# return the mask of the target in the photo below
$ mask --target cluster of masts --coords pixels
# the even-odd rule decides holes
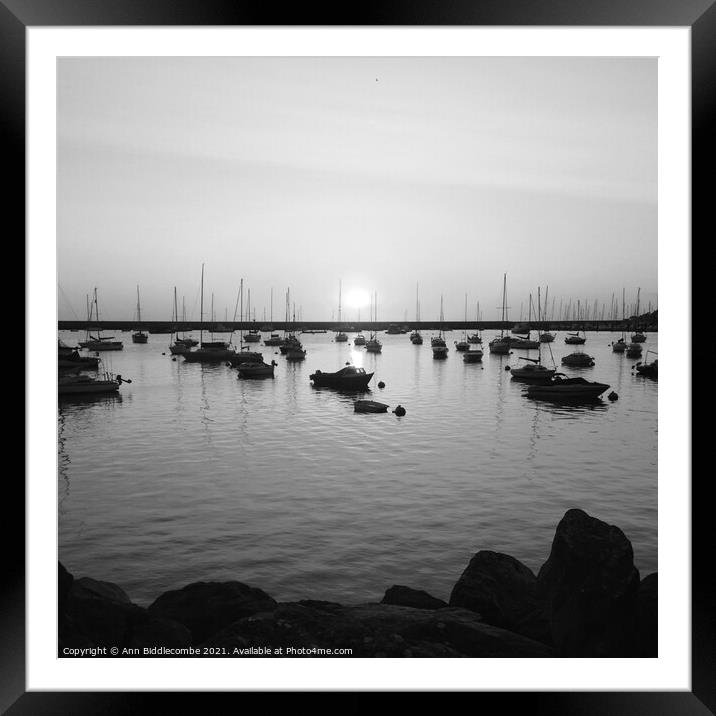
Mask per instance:
[[[536,310],[534,294],[530,293],[527,300],[520,303],[518,325],[523,326],[532,319],[532,315],[538,315],[538,319],[546,323],[607,321],[616,322],[623,320],[633,321],[639,318],[641,309],[646,308],[645,315],[650,315],[657,309],[650,300],[645,307],[641,305],[640,294],[641,289],[637,289],[635,300],[627,303],[624,288],[620,302],[616,293],[612,293],[609,304],[598,299],[578,298],[559,298],[549,295],[549,287],[547,287],[539,311]],[[88,323],[101,321],[95,288],[92,294],[86,295]],[[285,320],[303,322],[303,306],[290,303],[287,297],[286,316]],[[248,288],[247,308],[242,313],[242,320],[257,322],[257,309],[251,305],[251,292]],[[267,306],[263,307],[263,326],[271,326],[273,319],[273,287],[270,291],[270,308],[267,316]],[[339,330],[344,324],[344,312],[342,304],[342,282],[339,281],[337,324]],[[138,325],[142,323],[139,286],[136,286],[137,300],[134,315]],[[214,296],[212,292],[209,323],[217,326],[217,317],[214,308]],[[421,306],[416,287],[416,304],[415,311],[416,319],[419,323]],[[146,334],[139,328],[134,332],[138,335],[136,342],[141,342],[146,339]],[[371,295],[371,316],[377,303],[377,295],[375,291]],[[182,296],[182,319],[185,323],[187,316],[185,298]],[[224,322],[229,323],[229,306],[224,308]],[[179,320],[175,306],[172,313],[172,323]],[[404,310],[404,320],[407,324],[408,309]],[[332,313],[332,321],[335,321],[336,315],[335,309]],[[482,318],[478,308],[477,317],[478,322]],[[360,309],[356,310],[360,323]],[[505,308],[505,318],[510,307]],[[202,322],[204,318],[202,309]]]

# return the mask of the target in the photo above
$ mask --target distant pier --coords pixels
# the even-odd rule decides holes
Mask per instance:
[[[645,325],[640,321],[631,319],[623,321],[619,320],[517,322],[483,321],[446,321],[441,324],[439,321],[377,322],[343,322],[339,325],[334,321],[316,321],[272,322],[271,331],[385,331],[390,327],[398,327],[402,329],[426,331],[451,330],[456,331],[511,330],[516,326],[529,327],[531,331],[597,331],[608,332],[635,331],[658,332],[658,325]],[[203,330],[207,332],[222,332],[259,330],[265,325],[252,321],[236,322],[226,321],[210,324],[197,321],[187,321],[176,324],[164,321],[104,321],[96,322],[59,320],[58,330],[83,331],[125,331],[142,330],[151,333],[169,333],[173,330],[181,332]]]

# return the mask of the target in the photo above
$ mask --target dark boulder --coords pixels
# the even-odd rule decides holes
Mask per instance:
[[[190,633],[185,627],[169,620],[154,618],[147,610],[132,603],[124,591],[117,584],[86,578],[75,579],[60,565],[58,578],[60,594],[59,623],[59,634],[60,656],[64,647],[77,647],[81,648],[97,646],[114,647],[169,646],[188,646],[190,642]]]
[[[537,594],[544,601],[553,641],[559,655],[573,657],[627,657],[636,655],[636,602],[639,583],[639,574],[633,563],[632,545],[620,529],[588,515],[580,509],[570,509],[564,516],[557,527],[549,558],[538,573]]]
[[[453,588],[450,598],[450,606],[462,607],[479,613],[486,623],[513,631],[548,644],[551,639],[548,623],[536,594],[537,578],[529,568],[509,555],[491,551],[484,550],[476,553]]]
[[[270,611],[276,608],[276,602],[262,590],[236,581],[228,582],[198,582],[190,584],[179,590],[165,592],[149,606],[149,612],[154,616],[167,618],[185,625],[191,631],[193,644],[200,643],[221,629],[242,618],[264,611]]]
[[[345,648],[352,649],[351,657],[549,657],[554,655],[548,646],[484,623],[477,614],[468,610],[448,607],[438,610],[416,609],[402,606],[379,604],[323,608],[309,607],[294,603],[279,604],[276,609],[239,620],[212,637],[206,646],[224,647],[228,650],[252,647],[284,647],[284,656],[332,656],[326,653],[317,653],[310,650]],[[308,650],[304,653],[286,653],[285,646]]]
[[[432,596],[426,592],[399,585],[394,585],[386,591],[381,603],[429,610],[439,609],[449,606],[446,602]]]
[[[637,599],[637,616],[639,653],[639,657],[658,657],[658,574],[653,572],[640,581]]]

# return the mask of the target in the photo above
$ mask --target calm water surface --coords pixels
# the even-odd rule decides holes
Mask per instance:
[[[424,346],[413,346],[406,335],[381,335],[383,354],[373,355],[351,345],[333,343],[331,333],[301,335],[308,354],[304,363],[287,363],[275,348],[260,346],[266,359],[278,361],[274,380],[238,380],[236,371],[223,365],[189,364],[168,354],[169,335],[151,334],[147,345],[133,345],[129,333],[117,334],[125,350],[102,355],[108,367],[134,382],[121,385],[119,397],[61,401],[59,409],[59,558],[72,573],[119,583],[136,603],[147,605],[162,592],[198,580],[238,580],[262,588],[278,600],[317,598],[348,602],[377,601],[392,584],[406,584],[445,599],[472,555],[481,548],[509,553],[537,571],[548,555],[555,528],[566,509],[577,507],[623,529],[633,544],[636,564],[643,575],[657,569],[657,383],[632,373],[633,360],[610,351],[617,334],[589,333],[584,347],[566,346],[561,332],[551,346],[555,361],[579,348],[595,357],[595,367],[563,371],[609,384],[620,400],[585,406],[567,406],[529,400],[504,367],[538,351],[515,351],[512,356],[490,356],[486,345],[492,334],[486,331],[483,364],[465,364],[452,345],[462,334],[447,332],[448,360],[433,360],[427,331]],[[353,413],[353,397],[310,386],[309,373],[336,370],[348,361],[374,372],[372,398],[407,408],[407,415]],[[60,337],[73,346],[84,334],[62,332]],[[656,334],[650,334],[643,350],[657,349]]]

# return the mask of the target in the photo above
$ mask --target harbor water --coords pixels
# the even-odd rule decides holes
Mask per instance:
[[[173,360],[168,351],[170,335],[150,334],[148,344],[132,344],[130,333],[115,333],[125,349],[101,354],[106,367],[132,381],[121,385],[118,396],[60,400],[58,414],[58,500],[59,558],[71,573],[117,583],[140,605],[146,605],[163,592],[196,581],[240,581],[263,589],[277,600],[320,599],[351,603],[379,600],[391,584],[407,585],[445,599],[473,554],[482,549],[509,553],[537,572],[548,556],[555,527],[566,510],[575,506],[623,530],[633,545],[635,562],[642,576],[657,570],[657,383],[632,371],[637,360],[612,352],[610,344],[621,335],[588,331],[585,346],[564,345],[564,332],[542,349],[543,362],[571,375],[610,384],[601,400],[584,406],[531,400],[505,367],[524,364],[518,356],[537,357],[537,351],[514,350],[510,356],[491,356],[487,344],[493,332],[483,334],[483,363],[465,364],[453,344],[463,333],[447,331],[448,359],[433,360],[428,331],[423,346],[412,346],[407,335],[379,335],[384,352],[374,355],[351,343],[334,343],[332,333],[300,335],[308,354],[303,362],[289,364],[276,348],[255,344],[267,361],[277,360],[274,379],[240,379],[231,367]],[[317,369],[333,372],[349,362],[375,373],[368,397],[390,405],[387,414],[355,414],[352,396],[312,386],[308,376]],[[593,355],[595,366],[581,369],[560,366],[561,357],[577,350]],[[61,331],[59,337],[71,346],[84,339],[84,333]],[[649,334],[643,350],[657,350],[657,334]],[[389,412],[400,403],[407,411],[401,418]],[[619,396],[613,403],[605,397],[614,390]]]

